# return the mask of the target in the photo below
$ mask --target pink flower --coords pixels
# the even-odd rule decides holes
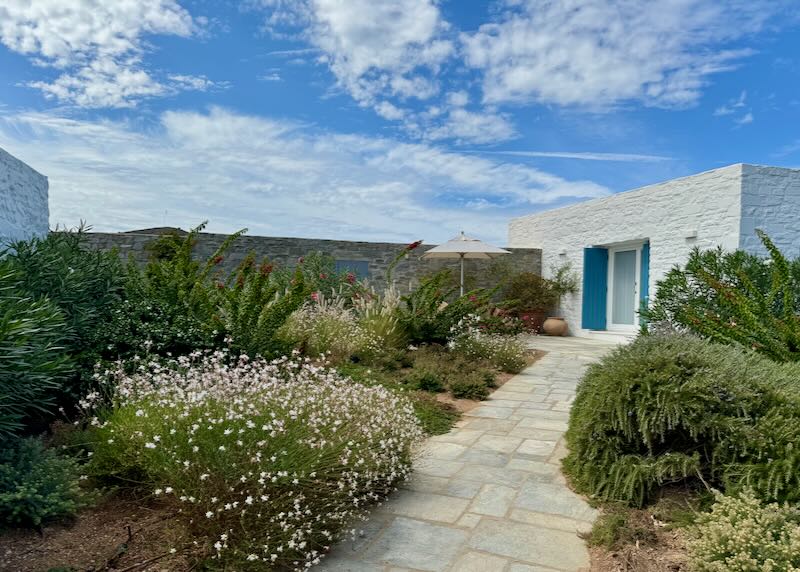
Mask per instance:
[[[356,281],[356,277],[354,273],[350,272],[348,272],[346,276],[346,281],[351,284],[354,284]]]
[[[311,298],[316,302],[320,301],[319,300],[319,294],[318,292],[314,292],[311,294]]]

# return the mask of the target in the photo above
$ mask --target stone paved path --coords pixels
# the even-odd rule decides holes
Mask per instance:
[[[568,488],[558,466],[566,451],[562,441],[575,388],[586,366],[613,347],[610,343],[584,339],[543,337],[532,340],[532,346],[549,352],[542,359],[507,382],[480,406],[466,414],[450,433],[429,439],[412,477],[385,505],[375,510],[355,540],[343,542],[315,570],[330,572],[399,572],[403,571],[458,572],[574,572],[588,565],[588,551],[577,533],[590,530],[596,512]]]

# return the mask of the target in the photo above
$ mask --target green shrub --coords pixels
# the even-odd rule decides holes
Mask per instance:
[[[751,491],[746,491],[737,496],[725,496],[719,493],[711,512],[701,516],[697,526],[692,528],[688,548],[692,563],[696,572],[797,572],[800,568],[800,510],[795,506],[762,503]]]
[[[427,392],[419,391],[410,394],[415,413],[425,434],[430,435],[437,435],[444,434],[450,431],[461,415],[459,411],[449,404],[438,401],[435,396]]]
[[[34,300],[22,293],[19,287],[19,276],[7,261],[0,260],[0,442],[24,430],[27,423],[36,417],[49,417],[55,408],[57,393],[73,371],[72,365],[64,349],[66,327],[63,312],[47,299]]]
[[[447,269],[421,281],[420,285],[408,295],[404,296],[398,310],[398,319],[411,343],[443,343],[447,341],[451,330],[461,319],[470,314],[479,313],[488,306],[493,291],[476,290],[459,297],[454,296],[458,287],[449,286],[450,273]]]
[[[533,312],[551,312],[558,303],[558,298],[547,280],[537,274],[530,272],[522,272],[512,277],[503,288],[503,296],[509,308],[517,315]]]
[[[71,374],[60,376],[58,386],[49,388],[48,400],[70,411],[79,397],[94,388],[92,374],[106,340],[98,335],[111,318],[113,308],[122,298],[125,277],[123,267],[116,252],[107,252],[89,248],[85,230],[81,227],[73,231],[55,231],[45,237],[12,243],[0,256],[17,277],[17,289],[21,296],[37,302],[46,299],[61,311],[61,338],[58,343],[69,356],[72,366]]]
[[[47,298],[62,310],[68,332],[69,352],[75,355],[95,344],[94,330],[107,319],[112,307],[122,297],[125,277],[123,267],[116,252],[109,252],[88,248],[85,228],[81,227],[73,231],[52,232],[46,237],[13,243],[9,249],[0,254],[0,258],[5,258],[18,275],[20,290],[33,299]]]
[[[571,414],[567,438],[570,451],[563,465],[578,490],[606,500],[619,500],[641,506],[656,487],[672,482],[697,479],[731,489],[750,485],[764,498],[800,500],[800,455],[795,444],[800,437],[800,400],[797,382],[800,370],[796,364],[778,364],[753,353],[687,336],[654,335],[641,337],[628,346],[621,347],[590,367],[579,386]]]
[[[90,497],[83,492],[79,485],[79,468],[76,462],[69,458],[57,456],[53,450],[45,449],[38,439],[16,439],[0,449],[0,524],[7,526],[38,526],[49,520],[72,516],[90,501]]]
[[[469,375],[451,382],[449,386],[450,391],[453,397],[457,398],[477,400],[483,400],[487,398],[489,394],[489,390],[485,381],[482,377],[474,375]]]
[[[765,260],[741,251],[727,253],[719,249],[707,251],[694,250],[684,268],[675,267],[657,285],[651,308],[643,312],[644,316],[657,327],[665,323],[676,329],[687,330],[721,343],[744,345],[779,361],[800,361],[800,260],[788,261],[764,233],[757,231],[771,258]]]
[[[104,425],[97,429],[90,469],[97,476],[137,483],[152,494],[169,496],[177,501],[199,547],[220,568],[240,570],[288,569],[301,570],[316,563],[354,518],[364,517],[368,504],[382,500],[410,471],[412,450],[421,435],[410,402],[379,386],[368,387],[304,360],[240,359],[231,363],[218,354],[149,365],[134,375],[117,372],[115,406]]]
[[[408,375],[406,379],[407,383],[413,388],[430,392],[441,392],[445,390],[445,385],[440,377],[434,372],[422,370],[424,371],[415,371]]]
[[[224,280],[218,267],[227,249],[244,231],[231,235],[207,260],[200,262],[192,257],[198,234],[205,226],[205,222],[184,235],[166,233],[148,245],[151,257],[143,269],[131,259],[126,266],[124,297],[113,307],[110,319],[98,328],[95,343],[99,350],[98,361],[124,359],[148,353],[165,356],[186,354],[199,349],[218,347],[223,344],[224,331],[219,325],[217,290]]]
[[[278,332],[293,312],[310,300],[311,291],[305,280],[305,276],[299,269],[291,273],[292,279],[285,283],[282,277],[278,276],[273,266],[265,260],[256,265],[254,255],[249,255],[225,284],[219,283],[216,292],[217,313],[216,318],[217,327],[232,337],[232,347],[249,355],[259,355],[271,357],[287,353],[292,345],[279,338]]]

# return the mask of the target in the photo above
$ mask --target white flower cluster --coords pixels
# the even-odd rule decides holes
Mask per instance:
[[[688,546],[694,569],[700,572],[747,572],[754,571],[777,572],[800,572],[800,508],[775,504],[763,504],[749,490],[736,497],[717,494],[716,502],[709,514],[701,516],[698,524],[692,531]]]
[[[118,370],[115,410],[99,429],[94,461],[100,467],[127,467],[147,475],[157,495],[175,500],[188,519],[194,535],[207,539],[209,554],[236,569],[263,569],[265,565],[301,571],[317,563],[351,519],[364,518],[367,505],[381,501],[410,472],[413,447],[423,437],[410,402],[381,387],[366,387],[306,359],[284,358],[270,362],[244,357],[232,362],[225,352],[196,353],[165,364],[153,363],[132,376]]]
[[[518,337],[486,333],[481,328],[481,317],[474,314],[468,314],[451,328],[448,340],[448,348],[472,358],[485,359],[501,370],[513,373],[520,371],[526,365],[526,346]]]

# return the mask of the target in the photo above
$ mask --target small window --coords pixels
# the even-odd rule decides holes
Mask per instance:
[[[335,260],[335,270],[338,272],[351,272],[355,274],[358,279],[364,279],[369,277],[369,262],[364,260]]]

